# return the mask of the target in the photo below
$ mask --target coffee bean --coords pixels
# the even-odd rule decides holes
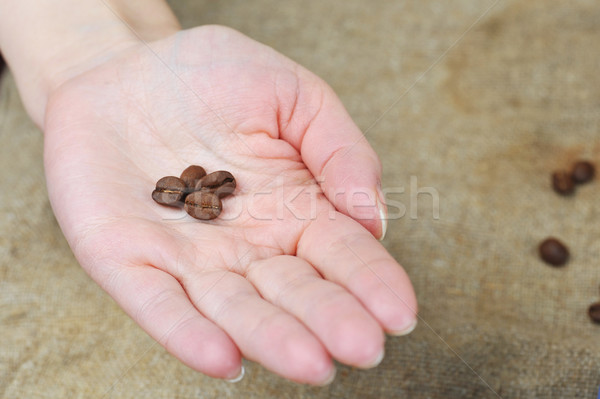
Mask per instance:
[[[195,191],[201,191],[215,193],[219,198],[223,198],[233,193],[236,187],[236,183],[235,179],[231,173],[226,171],[216,171],[205,176],[196,184]]]
[[[227,182],[225,183],[214,191],[214,194],[218,196],[220,199],[226,197],[230,195],[235,191],[236,185],[235,181],[231,182]]]
[[[180,179],[184,181],[189,192],[193,191],[194,188],[199,180],[207,175],[205,169],[200,166],[196,165],[191,165],[182,172]]]
[[[575,185],[571,177],[571,174],[565,171],[561,170],[553,173],[552,176],[552,184],[554,191],[562,195],[569,195],[573,193],[575,188]]]
[[[569,257],[569,250],[565,245],[555,238],[551,237],[543,241],[539,246],[539,254],[542,260],[548,264],[555,266],[562,266],[568,261]]]
[[[575,183],[580,184],[586,183],[594,179],[595,173],[595,168],[593,164],[587,161],[579,161],[574,164],[571,174],[572,179]]]
[[[588,314],[591,320],[596,323],[600,323],[600,302],[598,302],[590,305],[588,310]]]
[[[185,202],[185,209],[188,214],[196,219],[209,220],[218,217],[222,209],[222,204],[217,195],[207,191],[197,191],[187,195]]]
[[[163,205],[179,207],[183,205],[183,200],[186,190],[186,185],[182,180],[174,176],[162,177],[156,184],[156,188],[152,193],[152,198],[158,203]]]

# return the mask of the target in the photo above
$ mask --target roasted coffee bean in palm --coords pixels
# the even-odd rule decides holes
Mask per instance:
[[[236,183],[235,180],[233,181],[229,181],[225,183],[219,187],[215,190],[214,189],[214,194],[218,196],[220,198],[224,198],[230,195],[234,192],[236,187]]]
[[[195,188],[196,191],[201,191],[215,193],[219,198],[223,198],[233,193],[236,187],[236,183],[235,179],[231,173],[227,171],[217,171],[204,176],[197,184]]]
[[[191,165],[182,172],[180,179],[185,183],[189,193],[190,192],[193,191],[195,187],[199,180],[203,178],[207,174],[204,168],[200,166],[196,165]]]
[[[183,205],[183,201],[186,191],[186,185],[181,179],[173,176],[162,177],[156,184],[156,188],[152,193],[153,200],[163,205],[179,207]]]
[[[205,220],[210,220],[219,216],[222,210],[222,205],[218,196],[211,192],[205,191],[197,191],[188,195],[185,200],[185,209],[188,214],[196,219]]]

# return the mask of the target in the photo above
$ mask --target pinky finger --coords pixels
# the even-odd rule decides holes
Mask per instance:
[[[220,328],[204,317],[191,303],[185,292],[177,280],[169,274],[150,266],[129,266],[118,270],[112,277],[110,286],[104,287],[109,293],[138,324],[170,353],[191,368],[209,376],[217,378],[230,379],[238,378],[243,372],[240,352],[229,336]]]

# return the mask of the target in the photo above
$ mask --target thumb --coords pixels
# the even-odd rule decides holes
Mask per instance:
[[[382,240],[387,226],[387,211],[381,189],[381,163],[378,157],[360,130],[355,124],[337,96],[329,86],[318,78],[313,77],[313,82],[304,87],[300,84],[296,94],[293,109],[288,113],[293,117],[288,119],[284,129],[280,132],[281,138],[289,142],[299,150],[304,162],[320,184],[325,195],[338,211],[345,214],[359,222],[377,238]]]

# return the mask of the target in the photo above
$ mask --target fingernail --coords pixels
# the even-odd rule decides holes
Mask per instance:
[[[245,374],[245,369],[243,365],[242,366],[239,374],[237,377],[230,379],[225,380],[230,383],[236,383],[242,380]]]
[[[331,384],[334,380],[336,376],[337,370],[334,366],[332,369],[332,371],[325,381],[322,383],[318,385],[322,386],[325,386]]]
[[[382,350],[377,358],[368,366],[365,368],[373,368],[378,366],[383,360],[385,356],[385,349],[382,349]]]
[[[388,221],[387,218],[387,208],[383,201],[383,194],[379,188],[377,190],[378,195],[377,198],[377,205],[379,210],[379,214],[381,222],[381,236],[379,237],[379,241],[382,241],[385,237],[387,230]]]
[[[389,335],[396,336],[404,336],[410,334],[416,327],[418,323],[418,319],[415,319],[412,323],[405,328],[396,331],[392,331],[388,332]]]

